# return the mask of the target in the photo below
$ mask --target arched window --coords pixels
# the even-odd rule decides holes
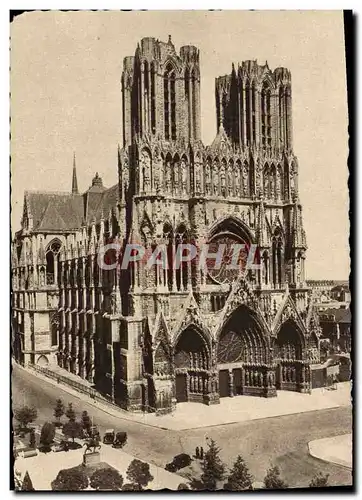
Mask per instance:
[[[152,134],[156,134],[156,104],[155,87],[155,83],[156,73],[155,68],[153,63],[151,66],[151,74],[150,72],[151,79],[150,83],[151,99],[151,128]]]
[[[58,274],[60,255],[61,243],[57,240],[53,240],[48,246],[46,252],[46,285],[53,285],[58,283]]]
[[[251,109],[251,88],[249,82],[247,82],[245,87],[246,105],[246,135],[246,139],[247,145],[251,145],[251,125],[250,121]]]
[[[176,100],[175,77],[175,72],[173,66],[169,63],[166,68],[164,75],[164,117],[165,139],[168,140],[176,140]]]
[[[283,281],[283,276],[282,272],[283,266],[283,254],[284,256],[283,239],[282,234],[279,228],[276,228],[273,235],[272,240],[272,276],[273,286],[277,289]]]
[[[265,148],[271,147],[271,93],[270,88],[265,81],[262,88],[261,97],[261,122],[262,128],[261,133],[262,143],[262,147]]]
[[[284,146],[286,142],[286,129],[285,127],[286,113],[284,95],[285,94],[283,86],[280,86],[279,91],[279,136],[281,141]]]
[[[257,93],[255,85],[253,82],[252,87],[252,101],[251,126],[251,130],[252,134],[251,141],[253,144],[256,140],[256,103]]]

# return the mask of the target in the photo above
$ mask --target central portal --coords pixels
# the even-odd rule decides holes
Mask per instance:
[[[261,326],[255,317],[255,313],[245,306],[241,306],[234,311],[221,332],[219,339],[217,353],[217,361],[219,373],[219,387],[220,397],[234,396],[243,394],[265,396],[268,392],[268,386],[273,384],[269,379],[269,373],[271,368],[268,364],[268,351],[267,340],[264,335]]]

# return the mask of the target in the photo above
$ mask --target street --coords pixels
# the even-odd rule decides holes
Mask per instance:
[[[320,461],[310,456],[308,452],[308,442],[317,439],[351,432],[352,424],[352,412],[350,407],[344,407],[232,424],[187,431],[173,431],[152,427],[138,423],[112,416],[64,391],[60,385],[56,387],[25,371],[13,364],[12,381],[12,394],[13,408],[17,408],[25,404],[38,408],[38,418],[36,423],[42,425],[45,421],[54,421],[53,412],[56,399],[61,398],[66,406],[71,401],[79,418],[82,411],[87,410],[102,434],[109,428],[128,432],[128,441],[124,451],[136,457],[163,467],[177,454],[182,452],[193,455],[196,446],[207,448],[207,437],[213,438],[221,449],[221,457],[229,467],[239,453],[243,456],[256,480],[262,481],[266,471],[272,463],[279,466],[283,477],[290,487],[307,486],[311,478],[319,472],[330,474],[329,485],[351,484],[351,473],[348,469]]]

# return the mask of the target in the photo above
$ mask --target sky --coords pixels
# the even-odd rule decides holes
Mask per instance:
[[[210,145],[216,133],[215,95],[214,91],[215,77],[231,72],[231,64],[254,58],[263,65],[267,61],[271,70],[281,65],[290,69],[292,77],[294,151],[299,160],[299,188],[308,246],[306,267],[307,279],[349,279],[349,221],[348,166],[348,119],[342,11],[227,11],[67,12],[28,12],[16,18],[11,27],[11,149],[12,231],[19,229],[25,190],[71,191],[73,152],[76,156],[79,190],[88,189],[95,172],[99,172],[107,188],[117,183],[117,143],[122,144],[121,77],[123,58],[134,53],[138,40],[149,35],[167,42],[170,34],[178,52],[181,45],[192,44],[200,48],[201,84],[201,129],[203,142]]]

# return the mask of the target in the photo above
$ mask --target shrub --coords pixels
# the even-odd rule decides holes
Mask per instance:
[[[269,469],[264,479],[264,487],[267,489],[284,489],[288,488],[288,485],[281,479],[280,475],[280,471],[278,467],[274,466]]]
[[[127,477],[132,483],[137,485],[139,490],[146,486],[154,479],[150,472],[149,468],[149,464],[136,459],[134,459],[130,464],[127,470]]]
[[[26,471],[21,487],[21,491],[35,491],[30,477],[28,471]]]
[[[37,411],[34,407],[22,406],[24,407],[17,409],[19,410],[15,410],[14,414],[16,419],[19,423],[20,425],[20,429],[27,429],[29,424],[35,421],[37,417]]]
[[[86,489],[88,486],[88,478],[85,472],[78,468],[74,469],[64,469],[59,472],[55,480],[51,483],[52,491],[80,491]]]
[[[36,439],[35,432],[33,429],[30,433],[29,443],[29,447],[32,449],[35,449],[36,447]]]
[[[58,399],[56,402],[56,406],[55,406],[53,415],[57,420],[57,426],[59,426],[61,425],[60,420],[62,416],[63,416],[65,412],[64,405],[61,399]]]
[[[54,424],[47,422],[42,426],[40,438],[40,443],[45,446],[49,446],[53,441],[55,436],[55,428]]]
[[[328,485],[329,474],[324,475],[321,473],[319,473],[313,477],[309,485],[309,487],[315,487],[313,488],[320,487],[327,487]]]
[[[63,425],[63,434],[67,437],[72,439],[73,445],[74,443],[74,439],[77,438],[81,438],[82,436],[82,427],[80,423],[72,420],[68,420],[70,421]]]
[[[69,402],[68,407],[65,413],[66,417],[70,420],[68,421],[75,421],[76,419],[76,414],[73,408],[73,406],[71,402],[70,404]]]
[[[107,490],[118,491],[122,489],[123,481],[122,477],[116,469],[110,468],[104,468],[94,472],[90,479],[90,484],[93,489],[100,490]]]

